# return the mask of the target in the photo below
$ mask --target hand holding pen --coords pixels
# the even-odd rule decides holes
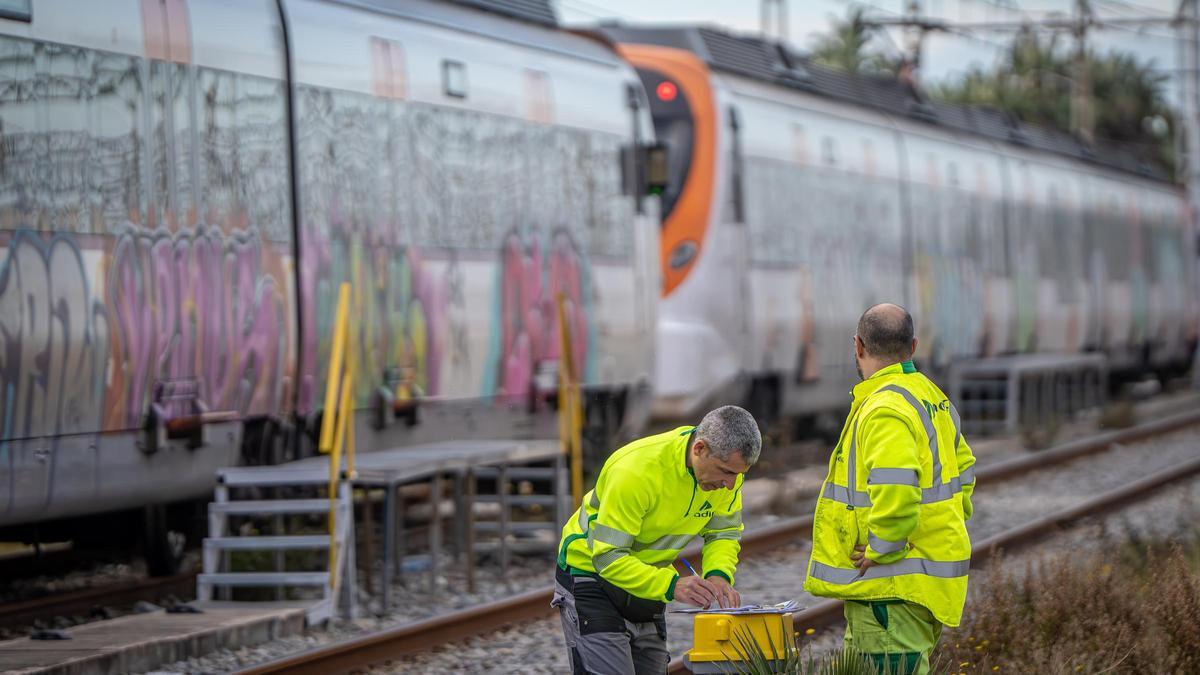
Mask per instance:
[[[722,600],[724,594],[718,586],[711,581],[701,578],[686,559],[680,558],[691,576],[680,577],[676,584],[674,599],[706,609],[710,607],[715,603],[720,607],[724,607]]]

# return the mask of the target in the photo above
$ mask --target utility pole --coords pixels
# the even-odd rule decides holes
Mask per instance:
[[[1188,220],[1191,227],[1190,243],[1194,249],[1190,253],[1194,256],[1200,256],[1200,3],[1196,0],[1181,0],[1174,25],[1178,35],[1185,46],[1184,71],[1181,75],[1182,91],[1182,131],[1184,135],[1186,160],[1186,185],[1188,197]],[[1192,283],[1194,291],[1200,291],[1200,269],[1195,269]],[[1196,381],[1200,385],[1200,366],[1195,366],[1197,374]],[[1196,352],[1200,356],[1200,344]]]
[[[760,17],[761,31],[764,38],[771,39],[774,32],[778,34],[773,37],[780,42],[786,42],[788,38],[787,9],[787,0],[760,0]],[[773,32],[771,25],[773,18],[775,25]],[[775,11],[772,17],[772,7]]]
[[[780,42],[786,43],[789,38],[788,15],[788,0],[777,0],[778,4],[779,38]]]
[[[1185,139],[1186,172],[1189,191],[1193,198],[1193,204],[1197,203],[1195,198],[1200,198],[1200,79],[1200,24],[1197,9],[1197,0],[1181,0],[1177,16],[1175,27],[1181,41],[1186,45],[1183,71],[1181,80],[1182,86],[1182,129]]]
[[[920,18],[921,14],[920,0],[911,0],[906,7],[905,18],[909,22],[904,25],[904,40],[906,52],[906,65],[909,70],[909,76],[915,80],[920,64],[924,37],[927,30]]]
[[[1094,119],[1092,103],[1093,95],[1087,52],[1087,31],[1093,19],[1088,0],[1076,0],[1074,7],[1074,27],[1075,47],[1071,85],[1070,125],[1072,132],[1089,146],[1094,144]]]

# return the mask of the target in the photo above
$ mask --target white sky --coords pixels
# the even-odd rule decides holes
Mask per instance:
[[[589,24],[604,20],[617,20],[628,23],[706,23],[722,26],[735,32],[760,32],[760,0],[554,0],[564,24]],[[928,83],[953,78],[975,65],[993,64],[1011,34],[978,32],[969,37],[936,33],[926,37],[922,76]],[[1055,10],[1069,16],[1075,0],[921,0],[923,14],[953,22],[1011,21],[1042,18]],[[829,32],[832,20],[845,17],[851,8],[861,6],[874,16],[899,16],[908,0],[788,0],[789,42],[806,51],[817,35]],[[1094,29],[1088,37],[1094,48],[1130,50],[1143,59],[1153,59],[1156,67],[1173,77],[1167,93],[1173,102],[1179,99],[1177,73],[1182,67],[1173,30],[1165,25],[1141,29]],[[1180,0],[1090,0],[1097,18],[1172,15]],[[904,38],[896,28],[878,44],[898,54]],[[1070,36],[1060,37],[1069,44]]]

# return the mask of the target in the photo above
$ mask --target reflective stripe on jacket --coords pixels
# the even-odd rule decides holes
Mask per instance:
[[[915,370],[910,362],[888,366],[854,387],[851,411],[831,460],[813,518],[813,550],[804,587],[814,595],[857,600],[904,599],[927,607],[943,625],[959,625],[966,594],[971,547],[965,523],[971,516],[975,458],[959,430],[959,415],[951,402],[935,384]],[[850,556],[857,545],[864,545],[866,556],[877,563],[860,578]]]
[[[584,496],[582,505],[563,527],[558,560],[559,567],[577,572],[594,573],[635,596],[658,601],[671,601],[678,575],[670,564],[696,535],[704,538],[702,576],[719,574],[733,583],[743,528],[741,508],[742,475],[732,489],[702,490],[685,462],[693,427],[681,427],[671,431],[637,440],[615,451],[603,465],[594,489]]]

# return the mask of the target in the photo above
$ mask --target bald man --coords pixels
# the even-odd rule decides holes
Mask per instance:
[[[852,339],[860,383],[854,387],[851,411],[830,461],[814,517],[812,553],[804,588],[815,595],[845,599],[845,648],[866,655],[882,673],[929,673],[929,656],[945,626],[959,625],[965,601],[971,545],[964,522],[971,517],[975,459],[959,431],[959,415],[944,393],[913,366],[912,357],[917,345],[912,316],[896,304],[881,304],[866,310]]]

